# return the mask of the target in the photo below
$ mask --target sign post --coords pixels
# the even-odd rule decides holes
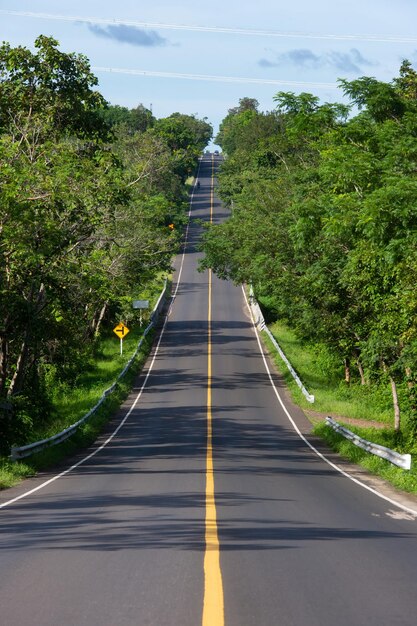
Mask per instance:
[[[133,303],[133,308],[135,309],[139,309],[140,311],[140,327],[142,324],[142,310],[144,309],[148,309],[149,307],[149,301],[147,300],[134,300]]]
[[[129,333],[129,329],[121,322],[113,329],[113,331],[120,339],[120,354],[122,357],[123,351],[123,338]]]

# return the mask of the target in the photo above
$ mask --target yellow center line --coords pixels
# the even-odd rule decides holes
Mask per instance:
[[[203,626],[224,626],[224,606],[222,576],[220,566],[220,552],[217,525],[217,516],[215,500],[212,437],[212,335],[211,327],[212,307],[212,273],[209,269],[208,276],[208,349],[207,402],[207,441],[206,464],[206,507],[205,530],[205,551],[204,566],[205,582],[204,595],[203,618],[202,622]],[[210,222],[212,222],[214,193],[214,157],[212,157],[212,173],[210,207]]]

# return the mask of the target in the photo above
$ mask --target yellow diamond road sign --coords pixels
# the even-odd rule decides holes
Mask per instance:
[[[129,333],[129,329],[123,323],[119,323],[113,330],[113,331],[118,337],[122,339],[123,338]]]

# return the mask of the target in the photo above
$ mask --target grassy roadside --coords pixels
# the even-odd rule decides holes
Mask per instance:
[[[35,433],[33,441],[49,437],[65,429],[83,417],[100,399],[104,391],[113,384],[135,351],[145,328],[145,324],[141,326],[133,321],[128,323],[129,331],[123,342],[123,356],[120,355],[120,342],[112,330],[113,324],[109,325],[103,332],[95,347],[93,357],[86,364],[85,369],[81,372],[75,387],[62,386],[56,389],[52,399],[53,410],[55,418],[48,427]],[[106,399],[94,415],[85,423],[67,440],[55,446],[48,448],[21,461],[13,462],[9,457],[0,457],[0,489],[11,487],[23,479],[34,475],[39,471],[60,463],[67,457],[92,444],[109,420],[129,394],[135,378],[142,368],[151,350],[154,333],[151,331],[144,340],[140,349],[131,366],[122,379],[118,381],[115,390]]]
[[[269,328],[309,392],[315,395],[314,405],[307,402],[267,335],[263,332],[263,340],[277,367],[285,380],[294,403],[302,408],[313,425],[313,433],[325,440],[328,445],[347,459],[362,466],[370,472],[383,478],[399,489],[412,493],[417,493],[417,447],[405,414],[403,418],[403,431],[396,434],[393,428],[393,414],[390,390],[388,385],[378,385],[361,386],[357,380],[347,386],[343,379],[343,369],[326,351],[323,347],[306,343],[298,339],[292,330],[281,322],[274,322]],[[372,455],[357,447],[326,425],[323,420],[324,415],[330,415],[363,438],[403,453],[410,453],[412,457],[412,466],[410,471],[403,470],[380,458]]]
[[[128,320],[126,321],[130,331],[123,341],[123,357],[119,352],[119,342],[112,330],[114,323],[103,331],[103,335],[97,342],[94,352],[94,358],[88,362],[78,378],[77,385],[73,387],[58,386],[51,399],[55,417],[48,426],[39,430],[31,436],[31,441],[38,441],[52,436],[78,421],[98,402],[104,391],[113,384],[136,349],[147,323],[147,316],[145,312],[142,330]],[[33,476],[39,471],[58,464],[78,451],[91,445],[126,398],[131,390],[134,379],[141,370],[152,347],[153,332],[150,332],[144,341],[141,349],[125,376],[118,382],[115,390],[106,399],[94,415],[67,440],[55,446],[46,449],[22,461],[14,462],[8,457],[0,456],[0,490],[13,486],[25,478]],[[140,298],[149,300],[152,308],[160,295],[162,279],[149,285],[147,289],[140,294]],[[189,197],[193,190],[196,176],[189,176],[185,183],[185,189]],[[187,221],[187,212],[182,216],[177,216],[176,228],[180,229]]]

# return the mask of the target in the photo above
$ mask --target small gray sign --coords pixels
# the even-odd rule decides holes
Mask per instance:
[[[134,300],[133,303],[133,308],[136,309],[148,309],[149,307],[149,301],[147,300]]]

